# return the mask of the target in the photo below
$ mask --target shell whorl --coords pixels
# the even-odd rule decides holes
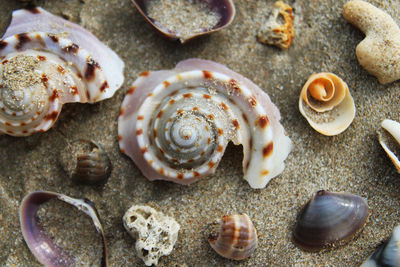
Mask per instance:
[[[229,215],[223,216],[220,224],[220,228],[216,235],[212,234],[208,237],[209,244],[218,254],[226,258],[237,260],[241,260],[246,258],[250,256],[252,252],[256,249],[258,243],[256,230],[251,220],[245,213],[241,215]]]
[[[269,116],[253,92],[233,78],[225,74],[213,71],[199,70],[170,72],[144,72],[135,82],[128,93],[122,105],[119,121],[119,138],[121,150],[132,158],[150,180],[163,179],[185,184],[191,183],[214,171],[222,157],[228,141],[232,141],[236,144],[242,144],[244,149],[243,166],[246,180],[254,181],[249,183],[253,186],[264,187],[270,174],[274,172],[274,134],[269,122]],[[143,85],[158,76],[163,76],[163,81],[152,85],[148,91],[136,93]]]

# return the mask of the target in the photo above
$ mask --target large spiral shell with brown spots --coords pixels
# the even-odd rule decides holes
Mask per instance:
[[[280,117],[279,111],[266,94],[252,82],[222,65],[211,61],[191,59],[179,63],[174,70],[143,72],[130,89],[123,102],[119,118],[119,142],[121,151],[131,157],[147,178],[151,180],[163,179],[183,184],[189,184],[208,174],[213,173],[219,162],[229,141],[237,145],[242,144],[244,152],[243,166],[244,177],[253,188],[264,188],[269,180],[282,172],[284,168],[284,161],[291,148],[291,143],[279,121]]]
[[[10,26],[0,41],[0,132],[16,136],[25,136],[40,131],[46,131],[53,125],[59,115],[63,104],[71,102],[86,102],[93,103],[111,97],[121,85],[124,79],[122,71],[124,64],[114,52],[103,44],[93,35],[81,27],[51,14],[40,8],[15,10]]]

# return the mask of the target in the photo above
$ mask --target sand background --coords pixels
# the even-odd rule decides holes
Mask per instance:
[[[160,210],[174,217],[181,225],[178,240],[171,255],[161,258],[158,266],[358,266],[400,221],[399,176],[377,141],[376,131],[384,118],[399,120],[400,82],[382,86],[358,64],[355,54],[355,47],[363,38],[363,34],[344,20],[341,13],[345,0],[330,0],[288,1],[295,9],[296,36],[293,45],[286,51],[257,43],[255,35],[275,1],[257,0],[236,0],[236,17],[228,28],[184,45],[163,40],[152,30],[129,0],[38,0],[38,5],[55,14],[61,15],[83,26],[116,51],[125,62],[125,83],[113,98],[96,104],[66,104],[55,126],[47,132],[23,138],[0,136],[0,266],[39,266],[23,240],[18,219],[18,207],[24,195],[35,190],[49,190],[80,198],[89,198],[97,205],[106,232],[111,266],[141,266],[143,262],[135,256],[134,241],[123,228],[122,216],[131,205],[151,202]],[[242,156],[241,147],[229,146],[215,174],[204,178],[195,184],[184,186],[163,181],[149,182],[129,158],[119,151],[117,140],[117,118],[121,102],[130,85],[142,71],[173,68],[178,61],[194,57],[217,61],[252,80],[267,92],[282,113],[282,123],[295,146],[286,161],[286,169],[263,189],[254,191],[242,178],[241,160]],[[357,238],[342,248],[320,253],[311,253],[300,250],[291,242],[291,232],[300,207],[319,189],[350,192],[362,196],[367,200],[372,212],[367,225]],[[356,116],[350,127],[342,134],[332,137],[323,136],[312,129],[298,111],[298,97],[302,86],[310,74],[322,71],[334,72],[347,82],[356,104]],[[98,265],[101,244],[89,219],[74,208],[52,201],[40,210],[41,219],[57,240],[78,255],[82,264]],[[101,144],[113,162],[112,175],[104,188],[78,185],[69,180],[59,164],[59,154],[68,142],[81,138],[91,139]],[[214,220],[231,213],[247,213],[253,221],[258,231],[259,247],[249,259],[237,263],[218,256],[209,246],[205,238],[207,225]],[[0,35],[9,23],[12,11],[24,7],[23,3],[10,0],[0,0]],[[370,2],[385,10],[399,23],[400,1],[375,0]]]

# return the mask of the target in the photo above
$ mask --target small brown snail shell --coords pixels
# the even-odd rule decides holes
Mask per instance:
[[[369,215],[369,209],[365,200],[359,196],[347,193],[336,193],[320,190],[308,201],[299,214],[293,235],[293,239],[296,245],[300,246],[303,250],[316,251],[339,246],[351,240],[364,226]]]
[[[257,248],[257,232],[250,218],[245,214],[240,215],[227,215],[223,216],[217,233],[214,232],[209,235],[208,240],[212,248],[221,256],[229,259],[240,260],[247,258]]]
[[[81,139],[74,141],[61,153],[60,157],[61,163],[66,173],[76,182],[86,184],[94,184],[106,182],[111,173],[112,168],[110,160],[102,148],[98,145],[91,141]]]

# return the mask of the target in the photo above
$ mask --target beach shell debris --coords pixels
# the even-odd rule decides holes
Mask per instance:
[[[320,190],[307,202],[300,212],[294,229],[293,236],[294,243],[304,250],[315,251],[326,249],[331,249],[343,245],[349,241],[359,232],[360,232],[366,223],[369,215],[369,209],[365,200],[359,196],[347,193],[336,193]]]
[[[143,72],[133,84],[122,103],[118,123],[118,138],[121,151],[130,157],[149,180],[167,180],[182,184],[189,184],[215,171],[230,140],[236,145],[242,144],[244,153],[243,164],[244,178],[254,188],[263,188],[274,177],[280,174],[284,168],[284,161],[291,149],[292,144],[279,121],[280,114],[278,109],[263,90],[249,80],[218,63],[199,59],[191,59],[180,62],[173,70],[149,71]]]
[[[390,159],[393,163],[399,173],[400,173],[400,163],[399,159],[400,151],[400,123],[389,119],[386,119],[381,123],[381,127],[386,130],[387,134],[384,132],[378,132],[379,142],[384,150],[387,154]]]
[[[299,99],[299,108],[300,112],[307,120],[311,127],[320,133],[329,136],[336,135],[347,129],[355,117],[355,104],[347,85],[341,78],[334,74],[322,72],[323,73],[312,74],[308,79],[301,91]]]
[[[171,40],[179,40],[182,44],[196,37],[209,34],[227,27],[233,21],[235,14],[235,7],[232,0],[209,0],[205,1],[201,0],[154,0],[150,1],[144,0],[132,0],[137,9],[146,20],[155,29],[164,36]]]
[[[295,36],[294,22],[294,18],[293,11],[292,7],[282,1],[278,1],[274,3],[274,8],[271,15],[266,23],[262,25],[262,26],[258,32],[257,37],[258,41],[265,44],[272,45],[276,46],[282,49],[287,49],[291,44]],[[283,24],[281,21],[283,18]]]
[[[221,256],[230,259],[237,260],[241,260],[249,257],[257,247],[258,241],[256,230],[250,218],[245,214],[240,215],[234,214],[236,215],[226,215],[222,217],[221,221],[218,225],[214,225],[215,227],[208,237],[208,241],[211,247]]]
[[[78,25],[51,14],[40,7],[14,11],[11,22],[0,42],[0,133],[16,136],[26,136],[34,133],[47,131],[56,121],[61,111],[63,104],[73,102],[92,103],[112,97],[117,89],[122,85],[124,79],[123,74],[124,63],[113,51],[102,43],[92,34]]]
[[[396,226],[393,231],[391,237],[380,245],[377,248],[372,254],[360,267],[400,267],[400,226]]]
[[[77,263],[73,256],[55,244],[53,240],[48,236],[43,228],[40,224],[37,214],[39,207],[46,202],[52,199],[56,199],[71,205],[88,215],[92,220],[97,232],[101,237],[103,245],[103,253],[101,261],[101,266],[108,267],[107,248],[105,236],[100,220],[99,215],[93,203],[87,199],[77,199],[58,193],[46,191],[36,191],[30,193],[24,197],[21,203],[19,211],[19,216],[22,233],[26,243],[33,254],[40,263],[47,267],[66,266],[73,266]],[[81,261],[79,264],[83,264]]]
[[[160,257],[171,253],[174,245],[176,243],[180,226],[175,220],[174,218],[166,216],[161,212],[157,211],[151,207],[143,205],[134,205],[128,209],[123,217],[123,223],[125,228],[136,241],[135,248],[136,248],[137,256],[143,260],[146,266],[157,265]]]
[[[400,79],[400,29],[396,23],[390,15],[378,8],[367,2],[359,0],[354,0],[346,3],[343,10],[343,15],[345,19],[365,33],[366,37],[356,46],[356,54],[360,65],[372,75],[376,77],[381,84],[389,83]]]

